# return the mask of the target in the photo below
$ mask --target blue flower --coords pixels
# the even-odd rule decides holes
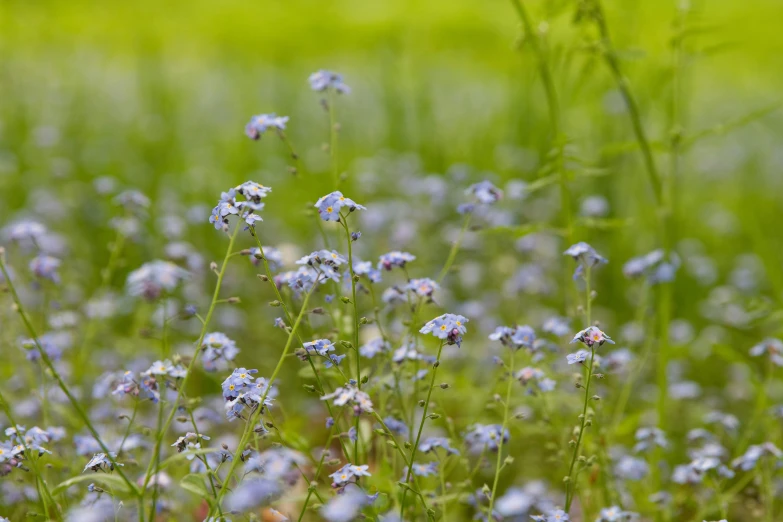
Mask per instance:
[[[372,476],[368,471],[369,465],[354,465],[349,463],[333,473],[329,475],[332,479],[334,485],[339,486],[347,484],[351,479],[366,476]]]
[[[485,180],[472,185],[466,190],[466,194],[472,195],[481,203],[489,205],[498,202],[503,196],[503,191],[495,186],[489,180]]]
[[[347,208],[349,213],[358,210],[367,210],[365,207],[344,196],[340,191],[335,191],[320,198],[314,206],[318,211],[321,218],[325,221],[339,221],[340,217],[340,212],[343,208]]]
[[[420,443],[419,450],[425,453],[436,450],[438,448],[445,450],[447,454],[459,455],[460,453],[456,448],[451,447],[449,439],[442,437],[429,437]]]
[[[310,342],[304,343],[303,346],[308,354],[314,354],[325,357],[327,356],[328,352],[332,352],[335,350],[334,345],[330,340],[326,339],[319,339]]]
[[[761,457],[768,457],[780,462],[783,457],[783,452],[770,442],[765,442],[758,445],[751,445],[743,455],[737,458],[732,461],[732,467],[739,468],[745,472],[754,468]]]
[[[668,447],[668,441],[665,432],[658,428],[654,427],[645,427],[637,429],[635,434],[635,438],[637,442],[633,450],[638,453],[639,452],[651,450],[657,447],[665,449]]]
[[[234,341],[224,334],[220,332],[213,332],[205,335],[204,339],[201,346],[203,353],[202,361],[206,371],[227,370],[229,362],[233,361],[239,351]]]
[[[642,459],[626,455],[621,457],[616,464],[614,470],[616,476],[622,479],[638,481],[646,477],[649,473],[649,467],[646,461]]]
[[[254,369],[249,370],[244,368],[237,368],[232,373],[222,384],[223,396],[226,400],[231,400],[235,398],[241,393],[247,390],[253,382],[253,375],[259,372]]]
[[[423,297],[431,298],[435,291],[439,290],[440,287],[438,283],[429,278],[422,278],[418,279],[411,279],[408,283],[405,288],[418,296]]]
[[[127,278],[126,285],[128,294],[132,296],[140,296],[149,301],[155,301],[165,293],[170,293],[174,291],[179,284],[181,282],[189,277],[189,273],[185,270],[171,262],[158,260],[143,264],[140,268],[130,273]]]
[[[391,432],[395,434],[404,437],[408,437],[409,429],[405,422],[399,420],[391,416],[387,416],[389,417],[384,418],[384,423]]]
[[[370,261],[364,261],[353,255],[353,273],[359,276],[367,276],[367,277],[371,283],[377,283],[381,281],[382,277],[380,270],[377,270]]]
[[[373,412],[373,404],[368,394],[360,390],[354,385],[349,383],[342,387],[337,387],[333,393],[322,396],[320,400],[329,400],[334,399],[333,404],[337,406],[344,406],[350,403],[354,406],[354,411],[357,415],[363,412]]]
[[[573,274],[573,278],[576,279],[584,274],[586,268],[602,264],[606,264],[608,261],[597,253],[592,246],[584,242],[580,242],[573,245],[566,250],[564,254],[572,257],[578,264],[577,268]]]
[[[343,81],[343,77],[341,74],[322,69],[310,75],[308,79],[312,90],[319,92],[323,92],[330,88],[340,94],[349,94],[351,90]]]
[[[420,333],[425,334],[430,334],[442,340],[446,340],[449,345],[456,344],[461,346],[462,337],[467,331],[465,325],[468,321],[464,316],[446,313],[428,322],[420,329]]]
[[[537,522],[565,522],[570,521],[569,515],[560,509],[553,509],[543,515],[539,515],[531,516],[531,519]]]
[[[408,262],[415,261],[416,257],[410,253],[397,251],[392,251],[380,256],[378,265],[378,269],[384,269],[388,271],[391,271],[393,267],[397,267],[404,268]]]
[[[635,520],[638,518],[638,514],[627,511],[623,511],[619,506],[612,506],[610,507],[601,509],[599,516],[596,522],[617,522]]]
[[[267,246],[263,246],[263,258],[266,258],[270,270],[275,271],[279,270],[283,265],[283,256],[281,251],[273,247]],[[254,266],[258,266],[261,262],[262,252],[258,247],[249,249],[248,257]]]
[[[497,451],[501,437],[504,443],[508,441],[510,436],[508,429],[502,430],[501,425],[490,425],[474,424],[464,436],[465,441],[469,448],[471,453],[481,453],[485,448],[491,451]]]
[[[83,471],[91,470],[95,472],[99,471],[108,472],[115,470],[112,461],[116,462],[117,453],[110,452],[111,459],[104,453],[95,454],[86,465]],[[124,466],[120,463],[116,464],[120,466]]]
[[[567,361],[569,365],[577,363],[581,364],[584,363],[591,354],[591,352],[584,350],[580,350],[576,352],[567,355]]]
[[[56,284],[59,284],[60,279],[58,272],[61,262],[60,260],[54,257],[42,254],[35,257],[29,262],[29,267],[31,271],[35,276],[43,279],[47,279]]]
[[[254,140],[257,140],[269,129],[285,130],[287,121],[290,119],[286,116],[277,116],[273,113],[269,114],[262,114],[253,116],[245,128],[245,132],[248,137]]]
[[[530,367],[524,367],[515,374],[515,378],[524,386],[528,386],[531,382],[535,382],[540,392],[549,392],[555,389],[556,383],[554,380],[547,378],[544,372],[538,368]],[[534,393],[534,390],[530,389],[529,388],[528,393]]]
[[[375,338],[360,347],[359,352],[361,356],[368,358],[372,358],[381,353],[384,353],[389,351],[391,347],[388,342],[381,338]]]
[[[750,349],[750,355],[754,357],[758,357],[768,353],[771,362],[778,366],[783,366],[783,341],[775,338],[765,338],[762,342],[757,344]]]
[[[412,469],[413,475],[425,477],[435,475],[437,472],[437,462],[430,462],[428,463],[413,463]],[[400,480],[404,481],[407,476],[408,472],[408,467],[406,466],[403,471],[402,479]]]
[[[282,492],[281,488],[278,482],[265,477],[252,477],[242,481],[225,499],[226,508],[232,512],[240,513],[244,513],[258,507],[269,503]]]

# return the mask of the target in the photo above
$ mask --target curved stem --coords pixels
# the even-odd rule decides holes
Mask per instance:
[[[457,239],[452,246],[448,258],[437,279],[438,284],[442,281],[448,273],[455,259],[461,244],[464,235],[471,221],[471,214],[467,213]]]
[[[15,287],[8,273],[4,258],[4,252],[0,251],[0,268],[17,310],[30,336],[33,340],[39,353],[40,357],[50,372],[78,415],[109,460],[114,466],[115,470],[133,493],[137,495],[141,494],[139,489],[125,474],[120,468],[106,445],[102,440],[79,401],[72,393],[55,367],[51,359],[42,346],[39,338],[25,311]]]
[[[201,331],[196,346],[196,350],[190,363],[188,366],[186,374],[179,386],[178,394],[170,411],[156,439],[155,448],[156,453],[159,449],[162,441],[174,417],[177,410],[177,406],[180,402],[185,392],[189,380],[194,370],[201,351],[201,347],[211,319],[218,301],[223,281],[236,238],[243,226],[242,222],[237,222],[234,230],[230,237],[229,243],[219,272],[211,303],[203,322]],[[153,473],[153,467],[156,465],[153,458],[147,468],[141,491],[142,496],[145,490]]]
[[[496,461],[496,466],[494,479],[488,509],[488,520],[493,520],[492,516],[494,504],[502,463],[502,451],[505,432],[507,428],[508,422],[512,386],[515,380],[514,375],[515,350],[512,347],[509,369],[509,373],[506,393],[506,397],[504,405],[504,414],[502,427],[498,443],[498,453]]]
[[[254,427],[264,408],[263,405],[281,369],[291,347],[298,328],[306,312],[310,298],[314,292],[321,280],[319,276],[314,283],[313,286],[306,294],[300,311],[289,335],[287,341],[276,366],[269,380],[265,391],[259,402],[259,406],[256,409],[250,416],[246,424],[244,432],[239,443],[231,465],[216,499],[216,505],[219,506],[228,488],[231,479],[241,459],[239,457],[254,430]]]
[[[446,342],[441,342],[439,348],[436,361],[433,365],[431,380],[424,406],[423,412],[417,435],[413,446],[411,452],[407,474],[404,482],[406,483],[410,481],[413,469],[416,453],[418,449],[424,425],[427,418],[427,413],[433,389],[435,385],[435,380],[438,368],[440,364],[440,359],[443,347]],[[407,488],[403,493],[403,498],[401,503],[400,518],[404,520],[404,513],[406,502],[406,498]]]

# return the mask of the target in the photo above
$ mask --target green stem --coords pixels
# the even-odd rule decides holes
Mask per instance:
[[[448,273],[455,259],[461,244],[464,235],[471,221],[471,214],[467,213],[457,239],[453,244],[450,250],[449,255],[437,279],[438,284],[442,281]]]
[[[508,423],[512,386],[515,381],[514,374],[515,351],[512,347],[510,361],[505,403],[504,404],[504,414],[502,427],[498,443],[498,452],[496,462],[496,469],[488,509],[488,520],[494,520],[492,515],[502,463],[502,452],[504,436]]]
[[[156,453],[159,449],[163,439],[174,418],[179,403],[184,395],[189,379],[194,371],[209,324],[217,304],[223,281],[236,238],[239,232],[243,227],[243,223],[238,221],[233,232],[230,236],[229,242],[221,267],[218,273],[218,277],[210,306],[203,322],[201,331],[196,346],[196,350],[189,365],[185,376],[179,386],[178,394],[170,411],[156,439],[155,448]],[[143,482],[142,495],[146,489],[153,472],[155,462],[152,458],[145,473],[145,478]]]
[[[579,432],[569,468],[568,479],[566,486],[566,495],[565,512],[569,512],[576,488],[577,478],[574,474],[574,469],[579,455],[579,451],[586,425],[588,404],[590,399],[590,389],[593,372],[593,368],[595,352],[595,343],[591,347],[591,356],[589,365],[586,369],[587,376],[584,388],[585,392]],[[585,316],[587,327],[591,326],[591,304],[592,300],[591,289],[591,267],[588,263],[585,270],[586,298]]]
[[[340,222],[345,231],[347,243],[349,272],[351,279],[351,289],[352,293],[351,300],[352,305],[354,322],[353,327],[353,345],[356,357],[356,371],[357,389],[361,389],[362,382],[359,349],[359,318],[356,294],[356,277],[353,266],[352,245],[350,230],[347,223],[347,216],[341,216]],[[355,420],[356,438],[354,442],[354,462],[358,464],[359,431],[359,417],[357,416]]]
[[[574,244],[573,220],[571,208],[571,196],[568,184],[568,174],[565,167],[564,154],[564,139],[561,135],[561,122],[560,107],[556,88],[549,66],[549,60],[538,33],[533,27],[533,23],[521,0],[510,0],[521,21],[525,32],[527,42],[529,42],[536,57],[546,97],[553,137],[552,137],[557,153],[556,164],[558,173],[562,208],[566,229],[566,235],[569,244]]]
[[[30,336],[34,342],[41,358],[74,409],[110,461],[114,466],[115,470],[133,493],[137,495],[141,494],[139,489],[125,474],[117,464],[110,451],[97,432],[84,409],[65,383],[50,358],[41,345],[39,338],[25,311],[15,287],[8,273],[4,258],[4,252],[0,251],[0,268],[17,310]]]
[[[441,342],[439,348],[436,361],[433,365],[431,380],[426,399],[424,404],[424,408],[421,420],[415,442],[411,450],[411,454],[407,474],[404,482],[407,483],[410,481],[413,470],[413,465],[425,422],[427,418],[427,413],[433,389],[435,385],[435,381],[442,351],[445,342]],[[400,517],[403,521],[405,519],[404,515],[405,511],[407,488],[403,493],[400,512]]]
[[[47,520],[50,516],[49,505],[50,503],[55,507],[57,519],[62,520],[62,514],[58,505],[54,499],[42,475],[38,466],[38,455],[34,456],[32,450],[28,447],[23,434],[18,432],[19,438],[26,454],[32,466],[33,472],[36,482],[36,488],[39,494]],[[15,428],[19,426],[11,409],[10,404],[0,390],[0,403],[9,423]]]
[[[223,484],[218,494],[216,505],[220,504],[228,488],[231,479],[241,459],[239,457],[254,430],[254,427],[260,415],[264,408],[263,405],[281,369],[291,347],[297,330],[306,312],[310,298],[314,292],[321,280],[319,275],[309,292],[306,293],[301,309],[293,325],[284,348],[276,366],[269,380],[265,391],[259,402],[259,405],[249,418],[228,472],[224,479]]]
[[[654,195],[656,204],[660,210],[663,203],[663,194],[661,178],[657,169],[650,144],[643,125],[638,105],[630,87],[629,81],[623,74],[617,57],[617,53],[613,45],[600,0],[593,0],[595,22],[599,30],[603,46],[603,56],[608,66],[619,91],[626,104],[635,136],[643,156],[645,166]]]

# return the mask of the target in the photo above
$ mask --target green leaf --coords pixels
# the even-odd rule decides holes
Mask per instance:
[[[202,498],[208,498],[209,494],[203,477],[198,474],[188,474],[180,480],[180,485],[183,489],[196,495]]]
[[[129,488],[125,481],[118,475],[103,473],[90,473],[76,476],[66,480],[52,489],[51,494],[55,496],[63,492],[73,485],[85,482],[89,483],[93,482],[98,483],[111,489],[114,494],[125,493],[129,493]]]

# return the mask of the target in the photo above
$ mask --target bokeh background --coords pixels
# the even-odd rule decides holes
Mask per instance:
[[[386,235],[372,239],[376,256],[384,248],[412,249],[421,259],[421,275],[433,275],[441,265],[460,223],[457,217],[433,219],[415,181],[433,175],[460,186],[487,176],[501,186],[514,179],[532,184],[552,173],[543,168],[552,142],[547,105],[535,61],[510,3],[481,0],[447,1],[149,1],[114,2],[5,0],[0,5],[0,223],[38,214],[68,241],[62,275],[72,293],[62,300],[75,303],[98,287],[115,233],[108,223],[117,211],[96,186],[140,189],[155,202],[110,283],[119,291],[129,270],[164,254],[168,227],[187,221],[184,238],[209,261],[221,255],[226,240],[205,221],[220,192],[250,178],[275,187],[264,214],[264,241],[307,253],[318,245],[318,231],[307,203],[330,191],[327,117],[305,79],[321,67],[341,72],[354,92],[338,100],[341,169],[349,174],[344,191],[359,202],[410,192],[413,203]],[[783,147],[783,112],[776,110],[782,87],[783,4],[776,0],[693,0],[683,47],[679,128],[686,144],[675,189],[674,229],[681,253],[709,256],[712,276],[695,273],[674,285],[674,318],[687,318],[695,337],[716,321],[725,327],[720,340],[709,330],[709,346],[728,345],[728,350],[688,352],[684,370],[706,387],[720,388],[752,337],[776,332],[783,289]],[[607,69],[590,45],[586,28],[573,24],[577,1],[534,1],[527,4],[547,47],[559,95],[571,171],[575,215],[584,199],[598,194],[608,201],[608,212],[599,219],[579,218],[575,233],[617,264],[658,246],[652,195],[622,100]],[[605,3],[610,29],[640,107],[661,171],[666,172],[672,123],[672,42],[679,1],[612,1]],[[494,292],[515,269],[515,244],[527,231],[559,226],[560,204],[556,183],[542,187],[480,241],[466,241],[471,260],[496,269],[481,282],[482,292]],[[261,306],[272,298],[257,288],[250,265],[229,275],[228,289],[248,304],[218,317],[247,348],[242,363],[268,371],[276,361],[269,350],[273,312]],[[299,176],[290,175],[287,149],[273,135],[254,143],[242,131],[251,114],[273,112],[290,116],[288,135],[301,157]],[[617,326],[633,318],[635,311],[627,306],[628,286],[619,268],[598,273],[602,322]],[[525,294],[497,299],[496,316],[481,325],[512,323],[525,315]],[[117,320],[117,353],[132,353],[139,341],[130,334],[137,323]],[[452,301],[470,301],[476,286],[454,286]],[[561,306],[569,291],[562,288],[542,298],[553,308]],[[293,379],[280,385],[297,400],[305,395]],[[711,290],[711,285],[724,283],[741,289],[729,295]],[[291,416],[292,427],[307,427],[308,416]],[[201,376],[193,385],[212,390],[216,384]],[[467,372],[457,386],[481,382]],[[10,377],[15,367],[0,363],[0,375]],[[479,379],[492,380],[489,363]],[[476,334],[475,351],[485,344]]]

